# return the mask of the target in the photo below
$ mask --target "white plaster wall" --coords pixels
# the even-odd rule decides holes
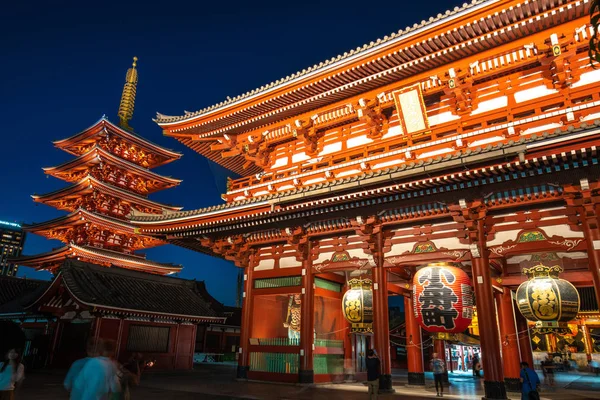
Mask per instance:
[[[274,260],[272,259],[262,259],[264,260],[260,260],[257,266],[255,266],[254,271],[269,270],[274,269]]]
[[[297,261],[295,256],[291,256],[293,257],[284,257],[280,258],[279,263],[279,267],[282,268],[288,268],[299,267],[303,265],[301,263]]]

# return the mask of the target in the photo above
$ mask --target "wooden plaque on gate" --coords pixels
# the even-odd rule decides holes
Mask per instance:
[[[400,123],[404,134],[416,134],[430,129],[420,83],[412,86],[407,87],[397,90],[392,93],[393,95]]]

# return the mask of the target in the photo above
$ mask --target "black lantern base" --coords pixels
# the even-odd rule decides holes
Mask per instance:
[[[425,377],[424,373],[420,372],[421,373],[413,372],[409,372],[408,375],[408,385],[413,386],[424,386],[425,384]]]
[[[248,373],[249,368],[248,366],[244,366],[238,365],[237,368],[237,379],[247,379],[248,377],[247,373]]]
[[[314,371],[312,370],[300,370],[299,373],[299,383],[304,384],[310,384],[314,383]]]
[[[505,376],[504,381],[506,391],[511,392],[520,392],[521,390],[521,383],[519,378],[506,378]]]
[[[489,400],[507,400],[506,390],[504,382],[492,381],[484,381],[484,385],[485,395],[484,399]]]
[[[379,393],[383,394],[390,393],[394,393],[395,391],[392,386],[392,376],[388,374],[384,374],[386,375],[381,375],[379,379]]]

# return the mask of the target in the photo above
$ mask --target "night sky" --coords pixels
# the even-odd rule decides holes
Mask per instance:
[[[4,3],[0,17],[0,43],[2,50],[0,97],[1,137],[0,171],[2,180],[0,199],[0,219],[13,222],[41,222],[67,213],[32,201],[29,195],[46,193],[67,186],[66,182],[45,175],[41,168],[60,164],[74,157],[53,147],[51,142],[71,136],[93,124],[104,114],[115,123],[125,73],[134,55],[138,57],[139,80],[135,113],[131,124],[137,133],[154,142],[185,154],[182,159],[157,169],[157,173],[183,179],[181,186],[152,195],[152,199],[193,209],[221,203],[220,194],[225,191],[226,176],[233,174],[188,149],[172,138],[165,137],[152,119],[157,111],[169,115],[182,115],[184,110],[195,111],[273,81],[462,4],[458,1],[397,2],[333,1],[272,2],[264,1],[111,1],[57,1],[13,1]],[[145,251],[151,260],[183,264],[180,277],[206,281],[212,295],[229,306],[235,304],[236,270],[232,263],[169,245]],[[24,254],[40,253],[62,245],[58,242],[29,234]],[[18,275],[49,280],[49,274],[21,267]]]

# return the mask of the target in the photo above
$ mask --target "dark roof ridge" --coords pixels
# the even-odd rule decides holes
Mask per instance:
[[[157,281],[162,283],[167,282],[174,284],[182,284],[180,282],[182,282],[188,283],[193,281],[181,278],[155,274],[122,267],[114,265],[108,268],[97,264],[71,259],[66,259],[61,268],[78,268],[82,269],[87,268],[94,271],[98,271],[102,273],[117,274],[139,279],[143,279],[153,281]],[[169,282],[169,280],[172,281],[181,281],[179,282]]]

